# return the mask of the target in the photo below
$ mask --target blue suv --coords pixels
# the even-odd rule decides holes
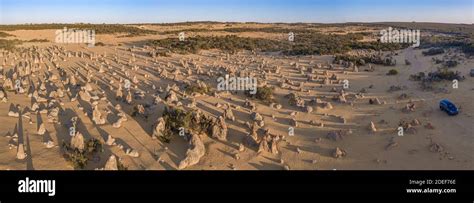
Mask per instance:
[[[453,103],[446,99],[442,99],[444,100],[441,100],[439,105],[441,110],[445,111],[449,115],[457,115],[459,113],[458,109]]]

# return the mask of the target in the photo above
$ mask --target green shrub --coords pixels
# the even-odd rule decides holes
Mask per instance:
[[[62,148],[64,151],[64,156],[68,161],[72,163],[73,167],[76,169],[82,169],[86,167],[89,160],[95,153],[103,151],[102,144],[100,141],[94,138],[90,138],[92,139],[87,140],[85,144],[85,149],[82,151],[79,150],[71,147],[69,143],[63,142],[62,144]]]
[[[163,117],[165,121],[165,130],[162,137],[160,135],[159,139],[163,142],[169,143],[170,142],[173,135],[175,135],[179,133],[179,128],[184,127],[182,128],[189,129],[191,123],[192,114],[189,110],[187,112],[180,108],[166,108],[163,114]]]
[[[75,169],[82,169],[86,166],[89,159],[85,153],[80,151],[76,149],[71,149],[70,151],[66,151],[65,156],[66,159],[72,164]]]
[[[423,55],[428,56],[436,55],[441,54],[445,52],[444,49],[440,48],[430,48],[429,50],[425,51],[422,52]]]
[[[102,152],[103,148],[103,146],[101,142],[97,139],[94,138],[90,138],[86,143],[85,147],[85,151],[90,154],[92,154],[98,152]]]
[[[392,69],[388,71],[387,75],[397,75],[398,74],[398,70],[394,69]]]
[[[191,130],[201,134],[203,132],[210,135],[211,133],[212,120],[208,117],[201,113],[198,116],[197,111],[192,110],[186,111],[183,109],[175,107],[166,107],[164,112],[163,117],[165,121],[165,131],[163,136],[159,137],[160,140],[164,142],[169,143],[174,135],[178,135],[181,127],[187,130]],[[196,120],[195,118],[199,118]]]
[[[187,85],[185,88],[186,93],[191,94],[191,93],[195,93],[206,94],[210,92],[210,90],[209,86],[203,83],[204,84],[200,86],[194,83],[193,84]]]
[[[257,87],[257,90],[255,94],[252,94],[250,90],[245,91],[245,93],[248,97],[252,97],[257,99],[265,103],[269,103],[273,102],[274,98],[273,94],[274,88],[272,87],[265,86],[263,87]]]
[[[265,86],[266,87],[259,87],[257,88],[256,97],[258,99],[267,102],[272,102],[274,97],[273,98],[273,94],[274,88]]]

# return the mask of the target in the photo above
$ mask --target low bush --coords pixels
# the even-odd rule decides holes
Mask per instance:
[[[443,54],[445,52],[444,49],[440,48],[430,48],[429,50],[425,51],[422,52],[422,54],[426,56],[430,56],[434,55]]]
[[[386,75],[397,75],[398,74],[398,70],[394,69],[390,69]]]
[[[198,134],[203,132],[210,135],[211,133],[212,120],[208,117],[203,114],[193,110],[187,111],[183,109],[176,107],[166,107],[164,112],[163,117],[165,121],[165,131],[159,139],[164,142],[169,143],[172,139],[173,135],[179,135],[180,129],[183,128],[187,130],[191,130],[197,132]]]
[[[85,147],[83,151],[81,151],[75,148],[72,148],[69,143],[63,142],[62,144],[62,148],[64,151],[64,156],[68,161],[72,163],[73,167],[77,169],[82,169],[86,167],[89,160],[95,153],[100,152],[103,150],[102,146],[103,146],[101,142],[94,138],[92,138],[85,142]]]
[[[272,87],[265,86],[261,87],[257,87],[257,90],[255,94],[251,94],[251,90],[249,90],[245,91],[245,94],[250,97],[255,98],[265,103],[269,103],[273,102],[274,98],[273,94],[274,88]]]

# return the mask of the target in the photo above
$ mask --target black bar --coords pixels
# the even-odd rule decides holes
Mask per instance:
[[[229,199],[242,200],[272,199],[293,201],[300,199],[329,200],[377,200],[390,201],[415,200],[446,201],[455,199],[472,202],[474,197],[474,173],[470,171],[290,171],[147,171],[121,171],[117,172],[105,171],[1,171],[0,176],[0,199],[1,203],[13,202],[19,200],[65,201],[66,200],[86,202],[90,200],[135,200],[139,199],[202,200],[219,200],[223,196]],[[45,193],[18,193],[18,182],[26,178],[38,180],[56,180],[56,193],[52,198]],[[455,188],[457,193],[449,194],[407,194],[406,188]],[[409,180],[428,180],[426,179],[437,180],[449,179],[456,180],[455,184],[429,185],[422,186],[409,184]]]

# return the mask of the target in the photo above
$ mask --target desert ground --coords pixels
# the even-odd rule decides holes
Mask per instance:
[[[0,50],[0,59],[2,92],[0,106],[0,170],[114,170],[118,169],[139,170],[407,170],[474,170],[474,150],[474,78],[469,76],[470,69],[474,68],[474,59],[455,48],[446,48],[443,54],[428,57],[422,53],[429,49],[409,47],[394,51],[372,51],[384,55],[389,55],[398,62],[395,66],[367,63],[363,65],[334,61],[334,54],[286,55],[276,53],[242,50],[231,54],[219,49],[208,49],[186,54],[171,52],[166,56],[149,54],[156,49],[143,41],[179,37],[174,31],[186,30],[186,37],[234,35],[240,37],[286,40],[287,36],[284,32],[268,32],[261,28],[272,28],[275,24],[234,24],[232,28],[251,28],[258,31],[227,32],[225,23],[210,24],[156,25],[152,24],[132,25],[144,29],[168,33],[123,37],[123,33],[97,34],[95,41],[104,45],[89,47],[85,44],[67,44],[55,43],[55,29],[30,30],[26,29],[1,31],[10,35],[4,39],[26,41],[12,50]],[[226,75],[257,77],[259,87],[273,88],[271,101],[262,101],[237,90],[217,91],[217,78]],[[410,79],[413,74],[436,71],[440,65],[434,62],[433,57],[455,59],[460,63],[449,70],[458,71],[463,78],[456,89],[452,87],[453,82],[446,80],[434,82],[431,90],[422,89],[419,81]],[[173,115],[177,109],[191,113],[191,120],[210,125],[205,130],[185,129],[183,134],[169,123],[171,119],[163,119],[164,115]],[[354,25],[305,28],[324,34],[344,34],[362,32],[377,32],[378,28]],[[460,108],[460,114],[451,117],[439,109],[439,100],[448,98]],[[387,75],[389,69],[396,69],[397,75]],[[373,37],[367,36],[360,41],[376,41]],[[44,42],[27,41],[45,38]],[[399,126],[403,126],[403,135],[399,134]],[[358,49],[354,54],[369,52]],[[190,91],[191,86],[203,91]],[[289,25],[285,29],[295,29]]]

